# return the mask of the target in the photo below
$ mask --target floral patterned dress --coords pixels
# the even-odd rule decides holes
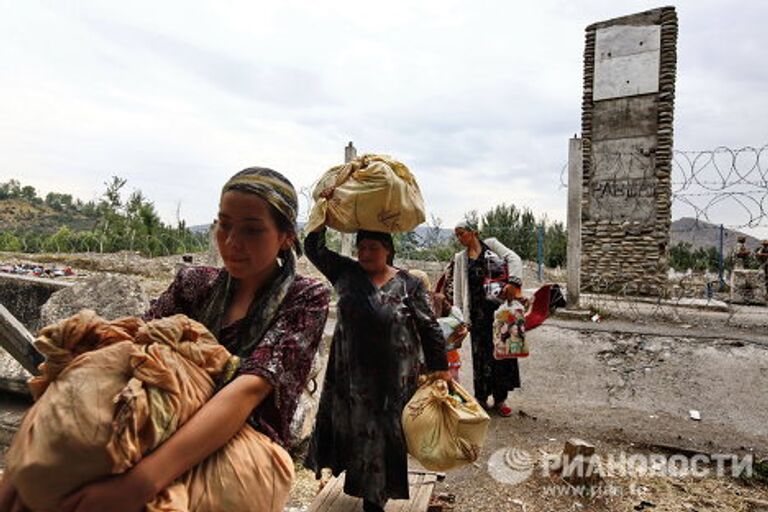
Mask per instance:
[[[444,340],[431,309],[425,288],[419,279],[401,270],[388,282],[379,288],[375,287],[359,263],[325,248],[325,231],[310,233],[305,242],[305,253],[315,265],[333,284],[338,294],[338,317],[317,417],[306,465],[320,475],[321,468],[330,468],[335,476],[346,470],[344,492],[383,506],[389,498],[408,499],[407,449],[401,425],[402,410],[416,389],[422,353],[429,371],[447,370]]]
[[[330,300],[330,290],[319,281],[296,275],[270,326],[249,357],[244,358],[237,373],[257,375],[269,381],[273,388],[273,392],[256,407],[249,418],[249,424],[286,449],[291,446],[290,424],[302,392],[307,383],[308,376],[321,339]],[[182,313],[193,319],[199,319],[213,288],[219,280],[226,277],[225,270],[211,267],[187,267],[180,270],[170,287],[157,299],[153,301],[144,316],[146,320]],[[242,319],[222,328],[218,336],[219,341],[232,352],[237,352],[237,345],[248,333],[248,323]]]

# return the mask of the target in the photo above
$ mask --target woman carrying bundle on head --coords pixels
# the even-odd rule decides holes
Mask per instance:
[[[357,232],[357,261],[340,255],[327,248],[325,239],[327,229],[323,226],[307,235],[304,248],[311,262],[330,280],[338,294],[338,318],[318,413],[306,465],[320,476],[322,468],[330,468],[335,476],[346,470],[344,489],[346,494],[363,498],[363,510],[382,511],[388,499],[407,499],[408,495],[407,448],[401,425],[402,410],[417,388],[421,353],[431,377],[449,380],[443,336],[431,310],[426,288],[419,279],[393,266],[394,246],[391,234],[364,230]]]

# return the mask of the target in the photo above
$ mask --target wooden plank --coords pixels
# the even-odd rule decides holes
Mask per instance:
[[[437,481],[443,481],[446,476],[446,472],[437,472],[424,469],[409,469],[409,473],[416,474],[433,475]]]
[[[0,345],[17,361],[22,365],[22,367],[33,375],[38,375],[37,365],[44,360],[40,353],[34,348],[33,343],[34,339],[30,332],[0,303]]]
[[[385,512],[426,512],[435,484],[439,477],[438,473],[423,471],[410,471],[408,476],[410,500],[389,500],[385,508]],[[342,473],[339,477],[332,478],[315,498],[309,508],[309,512],[358,512],[362,510],[362,499],[344,494],[343,490],[345,474]]]
[[[309,512],[313,512],[321,510],[327,510],[330,503],[332,503],[336,495],[340,492],[343,487],[343,482],[341,486],[338,482],[343,481],[343,474],[339,477],[331,477],[323,488],[310,505]]]
[[[412,512],[412,499],[417,492],[423,480],[423,475],[418,473],[413,473],[409,472],[408,476],[409,486],[409,492],[410,500],[390,500],[385,508],[386,512]]]
[[[409,512],[423,512],[427,510],[434,487],[434,482],[430,483],[423,483],[414,494],[413,492],[409,501],[410,505]]]

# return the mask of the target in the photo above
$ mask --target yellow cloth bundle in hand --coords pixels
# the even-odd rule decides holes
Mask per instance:
[[[336,230],[349,233],[364,230],[393,233],[410,231],[425,220],[425,207],[418,185],[413,175],[405,165],[389,157],[381,155],[363,155],[346,164],[331,168],[320,179],[313,192],[314,203],[307,225],[307,231],[313,231],[324,224]]]
[[[34,345],[47,357],[39,375],[28,383],[36,401],[25,417],[5,457],[7,473],[26,505],[35,512],[53,512],[61,510],[60,503],[67,495],[87,483],[128,470],[167,439],[202,407],[214,393],[216,381],[231,370],[236,363],[230,354],[203,325],[182,315],[145,322],[137,318],[125,318],[109,322],[99,317],[92,311],[84,310],[76,315],[43,329]],[[285,450],[249,425],[245,425],[230,441],[182,476],[152,499],[145,507],[147,512],[283,511],[294,475],[293,462]]]
[[[456,382],[449,382],[439,379],[424,384],[419,388],[403,410],[402,422],[409,453],[414,457],[427,469],[435,471],[443,471],[474,462],[478,457],[487,434],[490,418],[477,401],[463,388]]]

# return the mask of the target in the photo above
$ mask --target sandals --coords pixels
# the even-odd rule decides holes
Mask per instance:
[[[498,404],[494,406],[494,408],[500,417],[509,417],[513,414],[513,410],[509,406],[502,402],[501,404]]]
[[[488,412],[494,411],[501,417],[509,417],[513,414],[513,410],[504,402],[490,406],[487,403],[487,401],[478,399],[478,402],[485,411]]]

